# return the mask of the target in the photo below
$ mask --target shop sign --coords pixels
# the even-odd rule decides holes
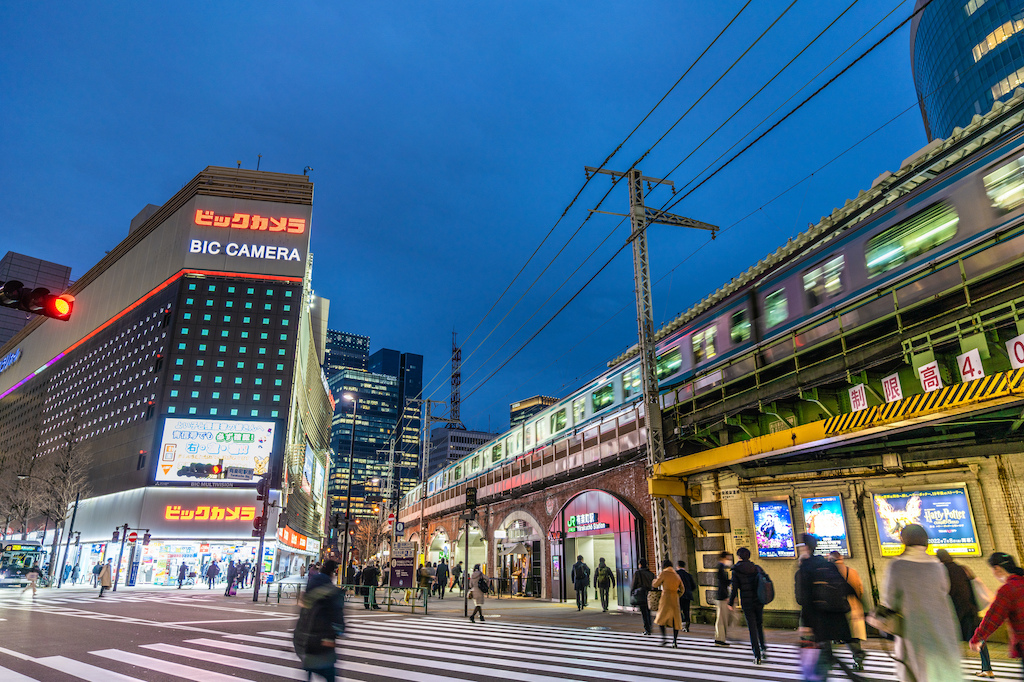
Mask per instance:
[[[0,373],[4,372],[8,369],[20,359],[21,351],[20,346],[0,359]]]
[[[868,407],[866,393],[866,388],[865,384],[861,383],[849,389],[849,395],[851,407],[851,412],[855,412],[863,410]]]
[[[509,540],[515,542],[524,540],[535,534],[533,528],[529,526],[527,522],[522,520],[516,520],[507,528],[505,537]]]
[[[727,500],[738,499],[740,496],[740,492],[738,488],[726,488],[721,490],[719,496],[721,500]]]
[[[200,554],[207,553],[209,553],[210,549],[210,544],[208,543],[200,543],[199,550]]]
[[[568,522],[567,532],[583,532],[608,528],[610,524],[599,521],[597,513],[585,513],[583,514],[573,515],[569,517]]]
[[[274,232],[286,232],[292,234],[301,234],[305,232],[307,221],[303,218],[273,217],[241,213],[235,213],[231,215],[218,215],[212,210],[196,209],[194,223],[199,226]]]
[[[788,497],[755,501],[752,502],[754,519],[755,539],[759,558],[790,558],[796,556],[794,535],[791,512]]]
[[[227,480],[226,474],[226,469],[252,469],[252,474],[244,483],[256,483],[269,469],[270,456],[273,448],[276,422],[256,421],[176,418],[168,417],[164,423],[155,479],[157,483],[189,485],[197,487],[230,486]]]
[[[392,587],[409,589],[414,588],[416,551],[416,543],[408,542],[397,542],[392,546],[390,561],[390,583]]]
[[[919,524],[927,530],[929,538],[928,552],[933,555],[938,548],[946,549],[951,555],[966,556],[981,556],[980,544],[976,535],[967,490],[965,484],[955,484],[943,488],[872,494],[880,548],[882,556],[897,556],[905,550],[900,537],[903,528],[911,524]]]
[[[825,556],[833,551],[837,551],[844,557],[849,557],[850,553],[842,499],[840,495],[825,496],[806,498],[802,500],[804,522],[807,533],[814,535],[818,538],[815,554]]]
[[[307,536],[297,533],[289,528],[285,527],[278,530],[277,537],[278,541],[287,546],[305,551],[307,548],[308,540]]]
[[[194,509],[186,509],[179,505],[166,505],[163,519],[170,521],[193,521],[197,522],[206,521],[252,521],[255,517],[255,506],[243,506],[227,507],[203,505],[198,506]]]

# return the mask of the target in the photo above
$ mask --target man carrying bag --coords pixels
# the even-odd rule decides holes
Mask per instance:
[[[336,638],[344,632],[344,597],[342,591],[334,585],[334,575],[338,567],[337,562],[328,559],[318,573],[310,577],[302,602],[302,607],[293,635],[293,647],[310,679],[315,673],[329,682],[334,682],[337,657],[335,648]]]

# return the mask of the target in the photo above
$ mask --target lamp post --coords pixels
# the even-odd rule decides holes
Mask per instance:
[[[353,469],[354,446],[355,438],[356,414],[358,401],[356,396],[352,394],[347,393],[342,397],[346,400],[351,400],[353,404],[350,449],[348,459],[348,467],[345,516],[345,524],[342,554],[342,567],[347,579],[348,561],[350,517]]]

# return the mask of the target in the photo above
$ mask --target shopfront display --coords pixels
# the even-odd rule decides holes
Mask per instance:
[[[543,593],[542,568],[542,537],[535,521],[510,517],[501,528],[495,531],[498,568],[496,576],[499,580],[502,591],[513,596],[534,597],[541,597]]]
[[[915,524],[923,526],[929,534],[928,552],[933,555],[940,547],[955,556],[982,556],[981,547],[975,531],[975,526],[966,484],[959,483],[940,487],[894,492],[873,492],[873,505],[879,544],[882,556],[896,556],[902,553],[904,548],[900,538],[901,531],[906,525]]]

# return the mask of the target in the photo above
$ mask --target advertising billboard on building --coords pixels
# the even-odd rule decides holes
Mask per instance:
[[[156,468],[155,482],[159,485],[175,484],[196,487],[229,487],[237,484],[248,485],[256,483],[261,475],[270,471],[270,460],[274,442],[276,423],[271,421],[257,421],[177,418],[169,417],[164,422]],[[252,470],[252,477],[248,481],[226,478],[227,467]]]
[[[819,540],[814,554],[827,555],[833,551],[839,552],[843,557],[850,557],[848,537],[841,495],[836,494],[802,499],[804,525],[807,533],[815,535]]]
[[[880,547],[882,556],[896,556],[902,553],[904,548],[900,538],[901,531],[906,525],[917,524],[925,528],[929,537],[928,553],[933,554],[941,547],[954,556],[981,556],[980,544],[976,535],[966,484],[952,484],[941,488],[894,492],[873,492],[873,506]]]
[[[752,502],[753,506],[755,533],[755,540],[758,556],[762,558],[790,558],[795,557],[795,542],[791,511],[788,497],[763,500],[756,500]]]
[[[314,467],[316,460],[313,450],[307,440],[305,448],[304,460],[300,485],[301,489],[307,493],[311,493],[313,489]]]
[[[326,469],[325,465],[317,461],[314,468],[313,493],[314,497],[319,500],[324,496],[325,477]]]

